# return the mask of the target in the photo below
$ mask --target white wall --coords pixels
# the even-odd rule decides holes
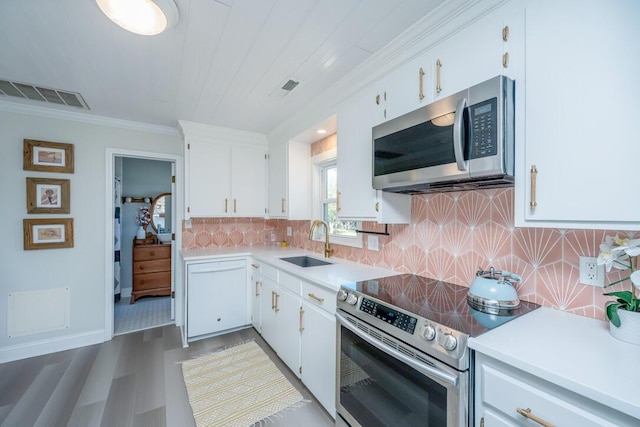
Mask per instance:
[[[105,222],[106,202],[111,195],[105,195],[105,148],[110,147],[164,154],[180,154],[182,150],[181,138],[175,130],[118,121],[108,121],[97,118],[77,121],[78,116],[35,109],[38,115],[27,114],[25,107],[10,107],[0,102],[0,145],[3,150],[0,156],[0,168],[2,180],[0,187],[0,223],[3,229],[0,247],[0,362],[43,352],[57,350],[76,345],[83,345],[92,340],[102,341],[105,318]],[[71,179],[71,214],[57,216],[74,218],[74,247],[66,249],[34,250],[24,251],[22,219],[56,217],[48,214],[26,215],[26,177],[45,177]],[[70,287],[70,329],[13,338],[7,337],[7,296],[8,292]],[[75,144],[75,174],[57,174],[22,170],[22,151],[24,138]]]

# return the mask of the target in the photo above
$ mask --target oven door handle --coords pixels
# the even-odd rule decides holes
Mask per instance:
[[[454,376],[434,368],[428,365],[422,364],[412,359],[398,351],[380,342],[374,340],[366,334],[349,324],[346,318],[336,312],[336,317],[340,324],[365,341],[369,344],[383,351],[394,358],[398,359],[425,375],[437,379],[454,387],[458,385],[458,378]]]

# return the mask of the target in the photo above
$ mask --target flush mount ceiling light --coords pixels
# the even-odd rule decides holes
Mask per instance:
[[[319,134],[324,134],[328,132],[324,129],[318,129],[317,132]]]
[[[128,31],[142,35],[156,35],[172,27],[177,23],[178,17],[178,10],[174,0],[95,0],[102,12],[114,23]]]

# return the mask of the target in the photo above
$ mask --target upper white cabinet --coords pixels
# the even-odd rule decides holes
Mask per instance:
[[[184,136],[185,164],[185,218],[230,216],[249,217],[265,217],[266,203],[266,139],[264,135],[181,121],[179,123]]]
[[[526,150],[519,150],[516,166],[515,220],[516,226],[591,228],[640,229],[640,198],[635,193],[640,146],[636,123],[640,107],[640,27],[637,23],[640,12],[640,1],[607,2],[594,0],[581,2],[577,8],[574,3],[545,0],[526,3],[526,74],[518,77],[520,81],[526,77],[526,94],[520,92],[516,102],[525,106],[517,121],[517,134],[526,137]],[[517,84],[517,93],[524,86]]]
[[[346,220],[363,220],[376,221],[382,223],[409,223],[411,219],[411,196],[399,194],[385,193],[374,190],[372,186],[372,150],[371,131],[377,116],[378,109],[375,100],[374,90],[351,98],[343,103],[338,113],[338,142],[337,146],[338,178],[338,218]]]
[[[268,217],[273,218],[284,218],[292,220],[305,220],[311,218],[311,171],[310,148],[309,144],[293,141],[282,143],[271,143],[269,151],[269,180],[268,203]]]

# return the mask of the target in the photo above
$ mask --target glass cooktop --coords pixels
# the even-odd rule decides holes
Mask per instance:
[[[415,315],[438,323],[449,328],[457,330],[470,336],[477,336],[489,330],[537,308],[538,304],[522,301],[519,307],[513,310],[508,315],[494,315],[481,312],[469,306],[466,296],[469,288],[416,275],[406,274],[401,274],[342,285],[345,289],[354,290],[364,295],[378,300],[388,306],[399,308]]]

